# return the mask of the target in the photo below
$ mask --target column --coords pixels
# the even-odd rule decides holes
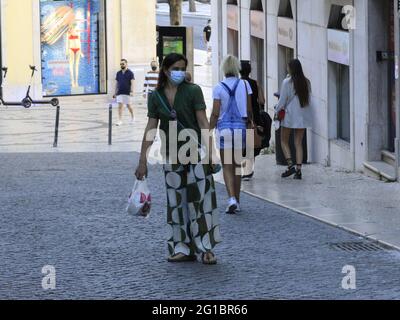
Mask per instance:
[[[400,20],[399,22],[400,16],[400,4],[398,1],[394,1],[395,11],[395,54],[396,64],[395,68],[396,90],[396,136],[395,145],[396,151],[395,149],[396,159],[396,177],[399,182],[400,174],[400,68],[399,64],[400,56]]]

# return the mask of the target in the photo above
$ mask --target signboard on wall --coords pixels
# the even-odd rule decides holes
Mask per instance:
[[[328,29],[328,60],[336,63],[349,66],[350,64],[350,33],[345,31],[341,31],[332,29]]]
[[[99,49],[100,43],[106,41],[101,38],[99,27],[101,11],[104,10],[104,0],[72,0],[66,1],[40,0],[41,28],[41,48],[42,72],[43,96],[56,96],[100,93],[100,71]]]
[[[296,45],[296,34],[295,23],[293,19],[282,17],[278,17],[278,44],[289,48],[295,49]]]
[[[227,26],[230,30],[231,29],[238,31],[239,29],[239,17],[238,10],[239,10],[237,5],[229,5],[231,4],[227,5]]]
[[[263,11],[251,10],[250,14],[251,28],[251,35],[253,36],[261,39],[265,39],[265,16]]]

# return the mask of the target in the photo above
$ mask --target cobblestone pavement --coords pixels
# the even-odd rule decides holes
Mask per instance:
[[[127,215],[124,211],[127,196],[133,184],[133,169],[137,160],[137,153],[85,153],[39,154],[0,154],[1,171],[0,198],[0,299],[218,299],[400,299],[400,254],[396,251],[353,252],[339,251],[331,248],[330,243],[365,241],[347,232],[337,229],[248,195],[243,196],[243,212],[235,216],[227,216],[222,213],[225,203],[225,191],[222,185],[217,185],[220,208],[223,243],[216,248],[220,263],[215,266],[205,266],[200,263],[175,265],[167,263],[165,197],[161,167],[151,167],[150,179],[154,202],[151,216],[147,220]],[[44,291],[41,286],[43,276],[41,270],[46,264],[56,267],[57,288],[53,291]],[[357,290],[341,289],[344,265],[352,265],[356,268]]]

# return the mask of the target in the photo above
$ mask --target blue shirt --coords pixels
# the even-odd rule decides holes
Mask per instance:
[[[135,80],[134,74],[131,70],[127,69],[123,74],[122,70],[117,73],[116,80],[118,84],[118,90],[117,95],[130,95],[131,91],[131,84],[132,80]]]

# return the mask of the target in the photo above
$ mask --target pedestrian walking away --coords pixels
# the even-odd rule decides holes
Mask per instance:
[[[263,89],[257,82],[256,80],[249,78],[252,70],[250,61],[241,61],[241,69],[240,73],[242,79],[247,81],[250,86],[252,91],[251,100],[251,104],[254,122],[260,132],[262,129],[261,110],[264,110],[265,100]],[[243,169],[243,173],[242,178],[245,181],[252,179],[254,175],[254,166],[255,158],[247,158],[242,165]],[[260,155],[262,149],[263,148],[259,147],[254,149],[254,157]]]
[[[131,101],[134,91],[134,81],[135,79],[134,74],[128,67],[128,62],[126,59],[122,59],[120,64],[121,70],[117,73],[116,78],[116,87],[115,89],[114,100],[116,97],[119,109],[117,126],[121,126],[122,124],[123,107],[126,105],[131,115],[131,124],[134,120],[134,115]]]
[[[157,62],[153,59],[151,63],[151,69],[147,74],[145,77],[143,95],[144,99],[148,99],[148,96],[156,89],[158,82],[159,74]]]
[[[206,106],[201,88],[196,85],[185,81],[185,74],[188,62],[186,58],[180,54],[173,53],[165,57],[162,64],[157,88],[149,98],[148,105],[148,122],[144,134],[139,165],[135,174],[139,180],[144,178],[148,174],[147,161],[147,153],[154,140],[156,130],[159,126],[161,133],[162,150],[167,197],[167,218],[170,234],[168,242],[169,262],[184,262],[197,260],[196,254],[201,254],[203,264],[217,264],[217,259],[213,251],[215,246],[221,241],[215,186],[213,175],[213,166],[197,161],[191,161],[184,165],[177,155],[185,142],[178,141],[177,137],[182,130],[190,129],[195,133],[196,147],[201,139],[202,130],[209,132],[210,128],[206,113]],[[212,156],[212,139],[208,133],[209,146],[206,150]],[[170,128],[177,127],[178,134],[169,136]],[[199,160],[199,153],[196,149],[195,159]]]
[[[211,38],[212,33],[211,24],[211,19],[209,19],[207,23],[207,24],[203,30],[203,37],[207,52],[207,60],[206,64],[209,65],[211,64],[211,58],[212,60],[211,53],[212,55]]]
[[[240,64],[236,57],[229,55],[223,59],[221,70],[226,78],[216,86],[213,91],[213,109],[210,122],[211,129],[216,129],[216,135],[217,147],[219,148],[223,167],[223,174],[229,198],[226,213],[233,214],[240,211],[241,169],[241,164],[246,146],[246,138],[247,122],[252,120],[251,99],[252,89],[247,81],[239,79]]]
[[[294,59],[288,63],[288,77],[283,81],[279,101],[276,107],[276,114],[284,111],[284,117],[281,121],[281,141],[282,149],[288,165],[288,170],[282,174],[282,178],[286,178],[294,175],[295,180],[302,180],[302,165],[304,152],[302,143],[306,129],[312,127],[311,89],[311,82],[305,77],[300,60]],[[289,143],[290,134],[293,129],[295,131],[296,167],[293,163]]]

